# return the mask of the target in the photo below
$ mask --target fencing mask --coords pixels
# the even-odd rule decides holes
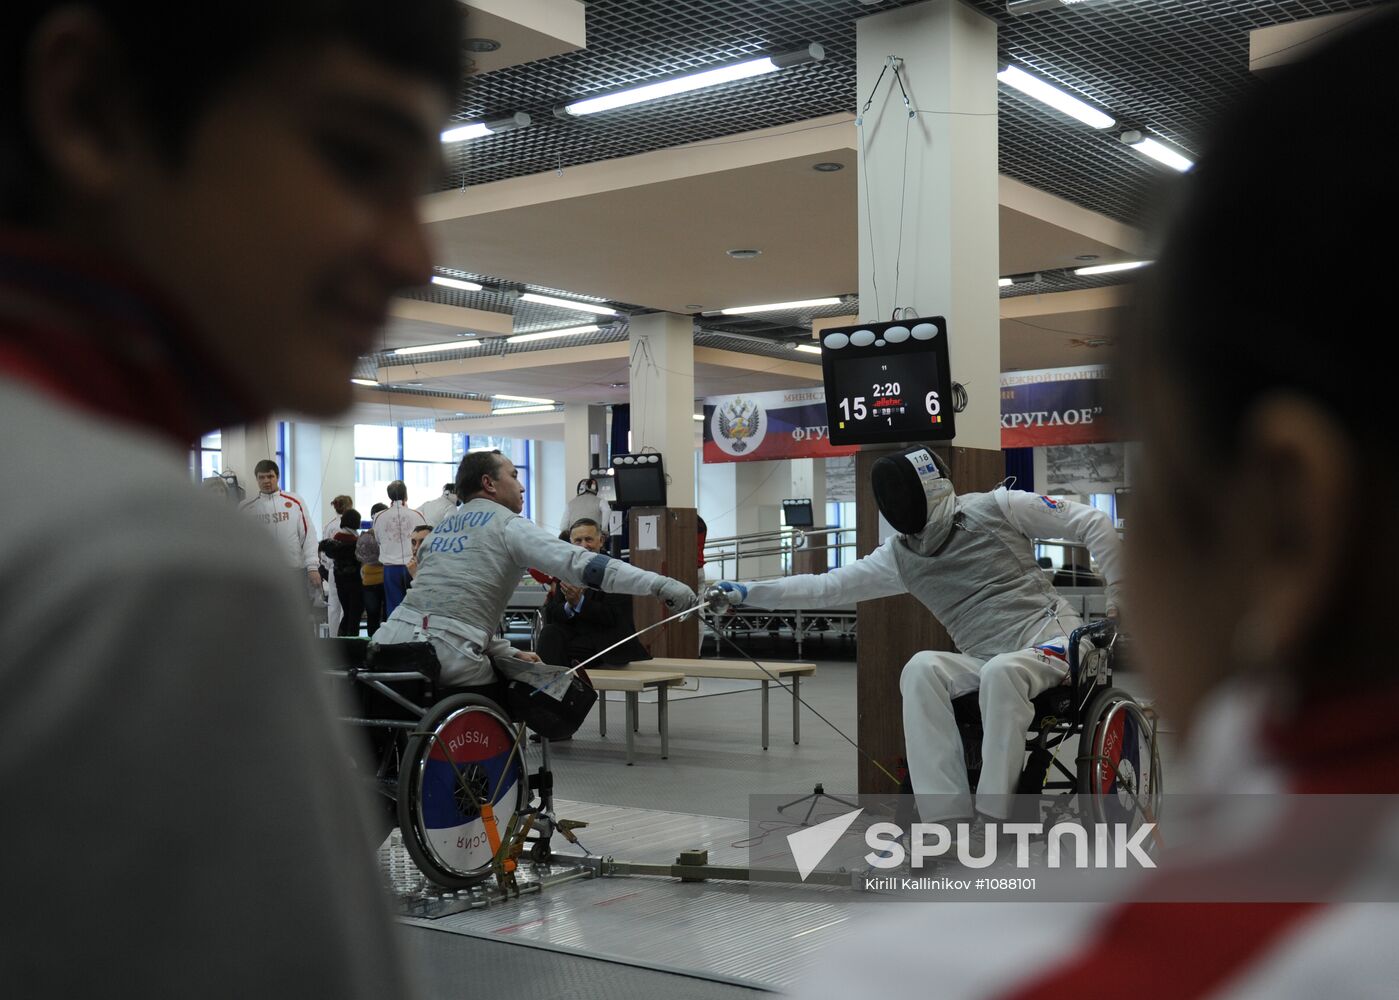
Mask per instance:
[[[875,462],[871,474],[874,498],[879,511],[894,529],[905,536],[921,535],[926,529],[934,536],[926,540],[934,547],[940,545],[950,529],[955,508],[955,494],[946,465],[928,448],[919,446],[885,455]]]

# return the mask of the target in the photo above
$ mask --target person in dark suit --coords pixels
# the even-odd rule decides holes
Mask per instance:
[[[556,581],[544,604],[544,625],[535,651],[544,662],[556,665],[571,666],[590,657],[634,632],[631,595],[609,594],[593,588],[575,587],[563,581]],[[569,527],[569,541],[592,552],[602,552],[607,538],[596,520],[581,517]],[[651,658],[638,640],[633,639],[602,657],[598,665],[614,665]]]

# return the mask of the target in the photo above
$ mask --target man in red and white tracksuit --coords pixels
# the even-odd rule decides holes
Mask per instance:
[[[384,569],[385,614],[389,616],[403,599],[409,585],[410,578],[407,565],[413,554],[411,542],[413,530],[428,523],[421,511],[406,506],[407,492],[405,482],[395,480],[386,487],[391,506],[374,516],[372,526],[380,551],[380,561]]]
[[[256,464],[254,472],[260,492],[240,504],[240,509],[268,528],[289,564],[303,571],[298,577],[300,589],[307,594],[309,603],[321,594],[321,579],[319,569],[318,538],[301,497],[279,488],[280,469],[275,462],[265,459]]]

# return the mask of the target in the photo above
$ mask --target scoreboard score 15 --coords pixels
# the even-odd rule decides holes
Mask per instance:
[[[955,435],[945,318],[941,316],[826,329],[822,333],[822,363],[831,442],[837,445],[851,445],[951,439]]]

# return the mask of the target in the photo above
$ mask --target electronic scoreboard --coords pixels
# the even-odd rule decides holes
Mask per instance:
[[[955,432],[946,326],[943,316],[825,329],[822,334],[822,361],[830,440],[835,446],[953,439]]]

